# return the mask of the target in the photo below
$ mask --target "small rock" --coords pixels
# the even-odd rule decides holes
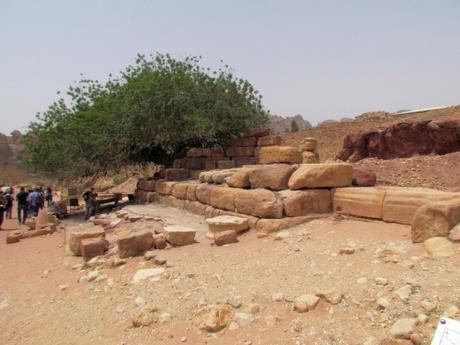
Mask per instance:
[[[279,232],[275,234],[274,240],[280,241],[288,239],[290,236],[290,235],[289,231],[285,230],[281,231],[279,231]]]
[[[231,331],[233,331],[239,328],[239,327],[238,323],[237,323],[233,321],[229,324],[228,330],[229,329]]]
[[[155,258],[157,254],[158,253],[154,250],[150,250],[146,252],[145,252],[144,256],[144,260],[149,261]]]
[[[449,240],[450,240],[454,242],[460,242],[460,223],[459,223],[451,229],[448,236]]]
[[[362,277],[358,279],[357,280],[356,282],[361,285],[367,284],[367,278],[363,277]]]
[[[339,251],[339,254],[344,255],[350,255],[355,253],[355,249],[354,248],[346,247],[345,248],[341,248]]]
[[[413,318],[403,318],[398,320],[391,326],[390,333],[393,337],[398,338],[402,338],[409,339],[411,334],[413,333],[417,324],[417,319]]]
[[[235,313],[233,321],[237,322],[240,326],[246,326],[250,324],[254,319],[253,315],[246,313],[237,312],[239,313]]]
[[[181,338],[181,342],[186,342],[187,340],[187,338],[185,336]]]
[[[386,309],[390,304],[388,300],[384,298],[379,298],[377,301],[377,305],[378,309]]]
[[[58,287],[61,291],[66,290],[69,286],[70,285],[62,284],[60,285],[58,285]]]
[[[294,319],[291,323],[291,330],[298,333],[302,332],[303,328],[302,324],[298,319]]]
[[[417,315],[417,319],[419,323],[420,324],[424,324],[428,322],[429,321],[429,317],[427,315],[423,314],[419,314]]]
[[[448,257],[454,255],[454,251],[452,243],[447,239],[443,237],[434,237],[429,239],[424,242],[424,247],[425,249],[431,256],[436,257]]]
[[[151,308],[149,309],[145,309],[139,314],[134,318],[132,319],[132,323],[134,327],[150,326],[153,322],[154,323],[158,322],[158,318],[157,313],[158,309],[156,308]]]
[[[170,322],[172,318],[170,313],[165,312],[161,314],[160,314],[159,318],[159,322],[163,323]]]
[[[255,303],[251,303],[248,308],[250,313],[253,314],[258,314],[261,310],[261,309],[260,305]]]
[[[382,286],[386,286],[388,284],[388,280],[382,277],[376,277],[375,280],[376,285]]]
[[[459,312],[459,308],[457,306],[453,305],[451,306],[450,306],[441,314],[449,318],[455,318]]]
[[[272,301],[277,302],[279,302],[284,300],[284,296],[282,292],[278,292],[272,295]]]
[[[99,270],[93,270],[95,271],[90,271],[87,275],[87,281],[89,282],[93,281],[97,278],[102,274]]]
[[[399,297],[401,301],[406,302],[408,301],[411,294],[412,294],[412,290],[410,285],[406,285],[402,287],[395,291],[395,294]]]
[[[302,295],[297,298],[294,305],[294,310],[301,313],[306,312],[315,308],[318,303],[320,299],[320,298],[314,295],[308,294],[306,295]]]
[[[240,297],[237,297],[233,296],[227,299],[227,303],[231,305],[232,307],[237,308],[241,307],[242,303]]]
[[[155,257],[154,259],[154,263],[157,265],[165,265],[167,262],[167,260],[163,258],[159,257]]]
[[[145,306],[146,304],[146,300],[142,296],[138,296],[137,298],[136,296],[135,302],[136,306],[140,307],[141,308]]]
[[[271,326],[272,327],[280,324],[281,323],[281,319],[279,315],[270,315],[265,318],[265,319],[267,326]]]
[[[427,312],[431,312],[435,310],[437,307],[436,303],[434,303],[430,301],[425,299],[420,302],[421,307]]]
[[[338,291],[327,291],[325,292],[320,292],[316,293],[316,297],[317,296],[324,299],[325,300],[329,303],[335,305],[340,303],[343,297],[342,293]]]
[[[154,268],[144,269],[138,270],[133,277],[133,283],[137,283],[139,282],[150,278],[151,279],[159,278],[165,271],[165,269],[160,267],[156,268]]]

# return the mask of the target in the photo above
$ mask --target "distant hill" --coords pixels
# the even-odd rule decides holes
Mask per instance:
[[[269,115],[270,121],[269,126],[272,132],[277,134],[282,133],[291,132],[292,121],[295,121],[299,129],[305,129],[313,126],[307,121],[299,114],[291,117],[285,117],[277,115]]]

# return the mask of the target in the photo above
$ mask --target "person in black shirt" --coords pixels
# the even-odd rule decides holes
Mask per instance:
[[[18,221],[20,224],[24,224],[27,217],[28,209],[29,205],[28,204],[28,197],[29,193],[25,191],[24,187],[21,187],[19,192],[16,196],[17,203]]]
[[[2,230],[2,226],[4,218],[4,213],[6,209],[5,200],[4,195],[2,190],[0,190],[0,230]]]

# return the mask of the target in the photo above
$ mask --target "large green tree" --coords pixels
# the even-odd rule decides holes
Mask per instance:
[[[174,155],[188,145],[200,145],[225,144],[228,139],[241,133],[250,127],[265,124],[268,119],[261,102],[262,97],[247,80],[235,77],[228,66],[213,71],[200,65],[200,58],[188,57],[182,60],[173,59],[170,55],[157,54],[147,57],[139,55],[133,65],[129,66],[116,78],[110,77],[105,85],[93,80],[84,79],[70,87],[65,98],[61,98],[51,105],[46,112],[37,114],[37,120],[31,123],[24,139],[26,160],[29,165],[37,171],[56,174],[61,177],[66,177],[89,174],[108,168],[116,168],[128,163],[146,160],[163,160]]]

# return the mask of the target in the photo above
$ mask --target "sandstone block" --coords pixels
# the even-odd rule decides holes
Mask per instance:
[[[156,180],[140,179],[138,181],[137,188],[144,191],[149,192],[154,192],[155,190],[155,186]]]
[[[332,211],[331,202],[331,195],[330,190],[316,189],[318,190],[308,190],[296,191],[286,190],[279,192],[279,194],[282,200],[285,215],[291,217],[304,216],[313,213],[327,213]]]
[[[214,147],[209,149],[210,151],[209,158],[212,159],[219,160],[224,158],[225,154],[224,149],[220,147]]]
[[[205,164],[206,158],[199,157],[195,158],[188,157],[187,159],[186,157],[186,168],[188,169],[201,170],[205,168]]]
[[[257,138],[255,137],[239,137],[241,138],[236,138],[231,141],[230,143],[230,147],[255,147],[257,143]]]
[[[173,162],[173,168],[183,169],[186,168],[186,160],[184,159],[174,159]]]
[[[246,147],[228,147],[225,151],[227,156],[232,157],[249,157],[254,156],[254,147],[248,147],[250,146]]]
[[[386,194],[383,205],[383,221],[394,222],[404,224],[411,224],[414,216],[419,207],[431,202],[438,201],[449,201],[458,198],[458,193],[454,193],[444,192],[437,190],[425,188],[397,187],[384,187]]]
[[[260,217],[271,218],[281,218],[283,215],[283,204],[276,194],[266,189],[256,189],[252,190],[240,190],[237,194],[235,200],[236,212]]]
[[[167,244],[166,239],[163,233],[159,234],[154,234],[153,237],[153,247],[157,249],[162,249],[166,248]]]
[[[205,170],[212,170],[217,169],[217,159],[213,159],[209,158],[205,160]]]
[[[234,159],[236,168],[237,167],[241,167],[247,165],[254,165],[258,164],[259,161],[258,158],[254,157],[235,157]]]
[[[189,170],[187,169],[183,169],[167,168],[169,169],[165,169],[165,179],[168,181],[179,181],[188,179],[190,176]]]
[[[254,137],[258,138],[266,136],[269,136],[271,131],[270,128],[252,128],[247,131],[246,136],[250,137]]]
[[[167,181],[163,179],[159,180],[157,180],[155,187],[157,193],[164,195],[170,195],[172,192],[172,187],[178,182],[172,181]]]
[[[305,164],[312,164],[319,163],[319,155],[315,152],[308,151],[304,151],[303,153],[302,151],[302,163]]]
[[[289,181],[289,188],[292,190],[307,188],[312,188],[339,187],[350,186],[352,181],[352,173],[353,169],[351,164],[341,163],[324,163],[320,164],[309,164],[301,165],[292,175]]]
[[[73,254],[79,256],[81,252],[80,244],[83,239],[92,238],[100,238],[105,239],[105,232],[103,226],[89,226],[80,230],[74,229],[69,232],[69,248]]]
[[[210,150],[207,148],[201,148],[195,147],[189,149],[186,154],[186,157],[191,158],[205,157],[209,157],[210,153]]]
[[[194,183],[192,183],[188,185],[186,199],[191,201],[195,201],[197,200],[196,195],[196,189],[198,185]]]
[[[228,169],[235,168],[235,161],[231,160],[219,160],[217,163],[217,168],[220,169]]]
[[[186,199],[187,197],[188,184],[186,183],[177,183],[172,187],[172,191],[171,193],[175,198],[182,199]]]
[[[255,167],[251,167],[253,168],[241,168],[235,171],[231,176],[227,177],[225,181],[229,187],[240,188],[246,188],[250,187],[249,174],[251,171],[255,169]]]
[[[258,140],[257,145],[260,146],[277,146],[281,145],[282,141],[281,137],[279,135],[275,135],[273,136],[268,136],[260,137]]]
[[[176,246],[181,246],[190,244],[194,243],[195,236],[196,232],[194,229],[188,227],[178,226],[166,226],[164,229],[164,234],[166,239],[171,245]]]
[[[195,180],[197,180],[199,176],[199,174],[204,170],[200,169],[196,170],[197,169],[189,169],[190,173],[190,179]]]
[[[200,203],[202,202],[196,201],[185,201],[184,208],[186,210],[191,213],[199,215],[204,215],[207,205]]]
[[[210,202],[211,206],[217,208],[231,211],[235,211],[235,198],[238,190],[233,188],[223,187],[216,187],[211,191]]]
[[[215,217],[206,219],[210,233],[216,233],[231,230],[237,232],[241,232],[249,229],[249,223],[248,219],[241,217],[225,215]]]
[[[315,138],[309,137],[303,140],[301,144],[301,150],[304,151],[316,152],[317,145],[317,141]]]
[[[210,171],[204,171],[200,172],[199,177],[199,181],[202,183],[212,183],[212,174],[216,171],[212,170]]]
[[[214,242],[217,246],[221,246],[224,245],[238,242],[237,237],[237,232],[232,230],[224,230],[226,231],[219,232],[214,234]]]
[[[225,183],[226,178],[227,178],[233,175],[235,171],[233,170],[221,170],[223,171],[218,170],[211,174],[212,183],[217,184],[221,184]]]
[[[102,238],[86,238],[88,239],[83,239],[80,244],[81,255],[86,261],[94,257],[104,255],[105,252],[108,248],[108,244],[106,240]]]
[[[260,166],[251,170],[249,174],[249,178],[250,184],[252,189],[264,188],[272,190],[281,190],[288,189],[288,182],[291,176],[298,167],[286,164],[274,164],[272,165],[264,166]]]
[[[320,298],[316,296],[311,294],[306,294],[308,295],[304,295],[300,296],[295,300],[294,309],[299,312],[306,312],[315,308],[319,302]]]
[[[353,170],[352,180],[352,184],[355,186],[374,186],[376,183],[376,175],[372,170],[360,167],[354,167]]]
[[[386,191],[382,189],[374,187],[365,188],[363,187],[346,187],[344,188],[336,188],[333,192],[333,208],[335,212],[359,217],[382,219],[383,215],[383,203],[386,195]]]
[[[135,198],[136,202],[141,203],[150,203],[156,201],[157,192],[147,192],[143,190],[136,190],[135,194]]]
[[[450,231],[456,224],[460,222],[460,200],[456,201],[444,202],[438,202],[430,203],[419,208],[415,214],[412,223],[411,232],[412,242],[416,243],[418,242],[422,242],[432,237],[447,237]]]
[[[287,146],[267,146],[265,147],[261,147],[259,152],[259,156],[260,164],[270,164],[281,163],[298,164],[302,162],[302,157],[300,151],[293,147]]]
[[[180,209],[184,209],[185,204],[185,200],[179,199],[172,196],[164,196],[160,202],[166,205],[166,206],[175,208]]]
[[[411,334],[415,331],[415,328],[417,324],[417,319],[413,318],[403,318],[398,320],[393,324],[393,325],[390,330],[390,334],[394,337],[399,338],[404,338],[409,339]]]
[[[35,229],[41,229],[41,228],[50,224],[54,224],[55,225],[59,224],[59,219],[58,221],[57,217],[45,210],[41,210],[35,220],[36,224]]]
[[[199,184],[196,188],[196,196],[197,200],[204,204],[210,204],[211,193],[214,187],[214,186],[207,184]]]
[[[247,219],[249,227],[249,228],[254,229],[255,229],[256,225],[259,220],[259,218],[255,216],[248,215],[235,212],[227,211],[224,210],[216,209],[214,213],[213,217],[224,216],[230,216]]]
[[[119,253],[119,258],[126,258],[136,256],[144,255],[144,253],[153,247],[153,236],[151,232],[147,230],[140,231],[129,231],[119,237],[117,241]]]
[[[286,229],[302,224],[321,218],[321,216],[315,215],[309,215],[305,216],[293,217],[289,217],[278,219],[261,219],[257,222],[256,227],[256,231],[260,234],[268,234],[282,230]]]

